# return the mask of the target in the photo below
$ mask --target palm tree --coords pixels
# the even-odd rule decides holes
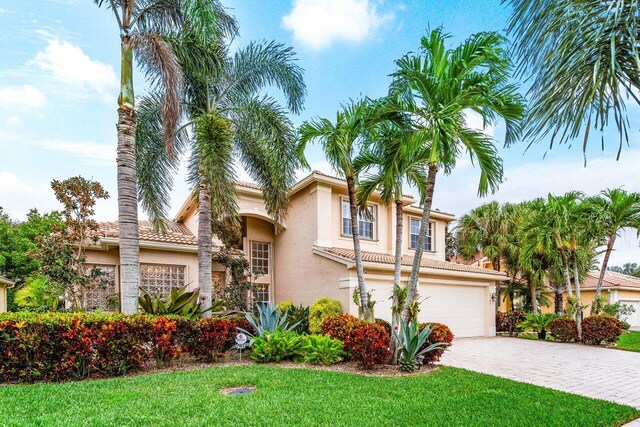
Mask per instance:
[[[480,251],[492,262],[493,270],[501,271],[501,261],[504,257],[505,247],[507,243],[508,234],[506,217],[501,206],[497,201],[489,202],[474,209],[460,218],[456,227],[456,234],[458,242],[460,254],[466,259],[471,259]]]
[[[186,36],[179,51],[185,63],[185,89],[182,96],[184,119],[177,137],[178,153],[188,152],[188,179],[198,200],[198,232],[199,284],[204,309],[211,306],[212,221],[220,221],[224,218],[237,219],[237,205],[235,189],[235,167],[237,159],[249,174],[262,188],[267,213],[274,219],[277,232],[288,206],[287,191],[294,182],[296,169],[300,164],[295,136],[295,129],[288,117],[288,111],[297,113],[301,110],[306,91],[303,79],[303,70],[295,64],[295,54],[292,49],[274,42],[252,43],[230,56],[224,44],[212,43],[203,45]],[[173,172],[178,168],[179,159],[164,149],[158,131],[161,127],[159,120],[160,102],[157,96],[146,97],[140,109],[141,121],[138,144],[141,165],[139,171],[142,203],[152,217],[161,217],[167,212]],[[268,86],[278,87],[283,93],[288,105],[287,109],[280,106],[275,99],[261,93]],[[201,57],[215,57],[217,53],[219,61],[202,61]],[[188,137],[186,129],[191,129],[193,137]]]
[[[358,175],[354,166],[354,162],[364,131],[364,124],[369,112],[369,107],[366,102],[360,101],[344,106],[336,115],[335,124],[326,118],[316,118],[304,122],[299,129],[299,137],[300,141],[299,150],[302,153],[309,142],[319,142],[322,146],[327,160],[335,172],[346,179],[350,209],[351,223],[351,234],[353,242],[358,285],[358,295],[365,320],[372,317],[365,281],[360,244],[358,225],[359,212],[357,196]]]
[[[368,171],[372,168],[377,168],[373,173],[369,173],[361,180],[357,193],[358,202],[361,208],[366,208],[367,202],[374,192],[379,192],[382,204],[389,206],[392,202],[395,206],[396,220],[394,271],[394,280],[392,300],[392,311],[398,314],[398,293],[401,287],[402,246],[403,238],[403,185],[406,181],[411,186],[417,188],[420,194],[420,203],[424,202],[424,191],[426,184],[425,166],[428,159],[428,152],[420,142],[413,139],[410,130],[388,121],[381,121],[374,126],[367,137],[371,139],[369,147],[354,160],[354,165],[357,174]],[[392,331],[400,324],[399,316],[395,315],[392,318]],[[392,333],[392,343],[397,337]]]
[[[550,0],[508,0],[513,9],[508,31],[514,42],[514,52],[518,59],[519,74],[532,80],[528,96],[532,104],[528,117],[527,135],[539,139],[551,135],[551,148],[557,138],[560,144],[578,138],[583,131],[583,150],[586,150],[590,128],[602,131],[608,125],[611,112],[620,135],[618,159],[625,139],[628,143],[628,121],[625,98],[640,103],[637,93],[640,88],[640,79],[638,75],[640,32],[640,2],[636,0],[591,1],[577,0],[554,1]]]
[[[134,52],[138,63],[154,88],[162,93],[161,117],[163,125],[163,138],[169,152],[173,152],[173,144],[179,113],[179,101],[182,76],[180,66],[171,42],[185,26],[194,29],[194,33],[205,38],[217,33],[210,30],[214,28],[223,28],[229,23],[219,17],[220,5],[216,0],[203,4],[194,0],[176,1],[152,0],[93,0],[98,7],[111,9],[119,29],[121,50],[121,85],[118,99],[117,150],[117,167],[121,304],[121,310],[126,313],[135,313],[138,307],[139,251],[135,141],[136,137],[136,119],[133,74]]]
[[[591,224],[598,224],[602,230],[606,240],[606,246],[598,280],[595,297],[592,306],[592,314],[598,314],[601,309],[601,289],[604,276],[608,266],[610,256],[617,238],[621,230],[625,228],[633,228],[638,229],[640,226],[640,194],[636,193],[629,193],[622,189],[609,189],[602,191],[601,197],[596,197],[590,198],[585,201],[588,205],[592,214]]]
[[[490,190],[494,191],[502,180],[503,173],[502,162],[498,155],[492,138],[484,132],[473,129],[466,122],[466,112],[473,111],[481,115],[486,126],[495,124],[500,117],[506,121],[505,145],[509,145],[516,141],[520,133],[520,124],[524,114],[524,100],[518,93],[517,85],[507,83],[511,64],[503,46],[505,39],[497,33],[479,33],[472,36],[456,48],[447,50],[445,43],[447,36],[439,28],[422,38],[419,53],[407,55],[397,61],[389,96],[391,109],[408,117],[412,122],[416,134],[429,148],[429,160],[427,168],[427,182],[421,227],[413,263],[403,315],[408,316],[410,307],[417,297],[417,286],[421,260],[426,238],[437,172],[442,168],[447,174],[453,168],[457,157],[467,151],[472,160],[480,165],[479,195],[484,195]]]

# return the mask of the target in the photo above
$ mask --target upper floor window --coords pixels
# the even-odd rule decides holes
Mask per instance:
[[[358,216],[358,235],[366,239],[374,240],[376,237],[376,228],[375,224],[377,217],[377,207],[373,205],[368,205],[368,213],[362,210],[359,211]],[[342,234],[346,236],[352,236],[352,228],[350,205],[348,200],[342,200]]]
[[[416,249],[421,225],[421,219],[410,217],[410,249]],[[433,233],[433,225],[434,225],[431,221],[429,224],[428,231],[425,242],[424,249],[428,251],[432,251],[433,249],[432,239]]]
[[[270,244],[262,242],[251,242],[251,265],[253,274],[260,275],[270,275],[269,267]]]

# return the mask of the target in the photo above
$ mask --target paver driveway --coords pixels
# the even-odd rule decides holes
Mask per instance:
[[[608,400],[640,409],[640,353],[573,344],[566,344],[502,337],[493,338],[472,338],[455,340],[452,346],[441,359],[442,364],[466,369],[590,397]]]

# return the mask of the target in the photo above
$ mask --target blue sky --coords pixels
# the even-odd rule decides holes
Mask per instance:
[[[111,194],[111,199],[97,207],[97,219],[115,219],[117,215],[115,174],[116,116],[119,64],[119,42],[117,28],[110,11],[98,9],[90,0],[48,0],[30,1],[0,0],[0,56],[2,60],[0,68],[0,205],[16,218],[22,218],[32,206],[46,211],[57,207],[49,186],[49,181],[79,174],[100,181]],[[223,0],[240,22],[240,37],[234,42],[239,47],[252,40],[276,40],[294,47],[305,73],[308,95],[304,112],[292,118],[296,124],[315,115],[332,117],[341,103],[363,96],[377,97],[385,94],[394,60],[417,47],[427,28],[442,25],[451,35],[452,46],[477,31],[504,30],[510,11],[497,0],[438,1],[430,0],[303,0],[285,1]],[[526,142],[500,151],[505,163],[506,180],[498,193],[483,200],[476,197],[477,171],[464,159],[451,176],[440,176],[436,188],[435,207],[459,214],[487,200],[514,201],[577,189],[593,194],[605,188],[622,186],[629,191],[640,191],[637,168],[640,161],[639,122],[635,118],[631,123],[630,147],[625,147],[621,161],[616,162],[617,135],[611,131],[605,133],[606,151],[600,151],[599,136],[591,144],[585,169],[580,146],[555,148],[548,152],[544,143],[525,150]],[[640,251],[634,235],[625,232],[616,248],[612,263],[640,261]],[[318,148],[313,146],[306,154],[315,168],[330,172]],[[186,196],[187,187],[180,176],[174,196],[174,212]],[[487,130],[501,143],[505,129],[501,125]],[[136,86],[138,95],[145,91],[143,79],[138,75]],[[637,117],[640,109],[634,106],[629,109],[630,117]],[[478,119],[470,117],[471,122],[480,126]]]

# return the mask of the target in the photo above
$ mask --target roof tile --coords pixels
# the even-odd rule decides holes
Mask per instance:
[[[197,238],[184,224],[169,220],[163,220],[163,229],[157,228],[152,221],[139,221],[139,232],[140,240],[145,241],[190,245],[197,245]],[[99,230],[103,237],[119,238],[119,229],[117,220],[112,222],[103,222],[99,223]]]

